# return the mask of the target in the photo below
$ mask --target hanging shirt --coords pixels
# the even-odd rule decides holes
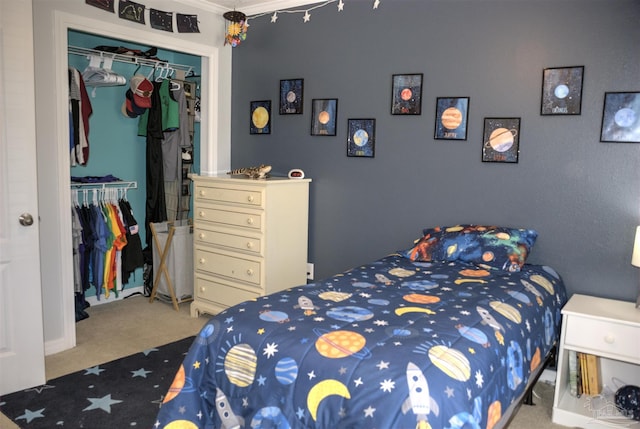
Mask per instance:
[[[69,111],[71,128],[70,131],[70,142],[71,154],[70,161],[72,166],[78,165],[86,165],[89,155],[89,118],[92,114],[92,107],[86,89],[84,82],[80,73],[77,69],[69,68]]]

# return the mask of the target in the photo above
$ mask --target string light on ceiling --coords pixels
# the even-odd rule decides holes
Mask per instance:
[[[345,4],[345,0],[328,0],[324,2],[316,5],[307,9],[285,10],[278,10],[271,12],[254,15],[249,18],[254,19],[260,17],[271,14],[271,23],[276,23],[279,17],[279,14],[303,14],[302,18],[304,23],[310,22],[311,16],[311,12],[317,9],[322,8],[333,3],[337,3],[337,9],[339,12],[343,11]],[[378,9],[381,3],[381,0],[373,0],[372,9]]]

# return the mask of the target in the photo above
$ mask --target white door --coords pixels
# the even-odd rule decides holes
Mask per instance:
[[[44,348],[42,314],[36,169],[35,105],[33,45],[32,0],[0,0],[0,395],[45,383]]]

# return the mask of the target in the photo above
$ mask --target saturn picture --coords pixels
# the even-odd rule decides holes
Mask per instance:
[[[485,118],[484,124],[483,156],[481,161],[488,162],[518,162],[520,125],[520,118]]]

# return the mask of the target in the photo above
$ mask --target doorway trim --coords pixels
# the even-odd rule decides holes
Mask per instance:
[[[74,347],[76,343],[73,278],[71,214],[69,208],[71,203],[70,190],[70,165],[68,149],[69,134],[68,119],[68,30],[77,31],[123,40],[130,40],[142,45],[160,46],[164,49],[185,53],[201,57],[201,98],[202,114],[200,134],[201,138],[201,171],[215,171],[214,162],[215,154],[219,153],[219,139],[215,131],[218,127],[219,71],[219,51],[217,47],[172,37],[161,33],[138,29],[55,10],[54,15],[54,38],[55,60],[51,72],[54,77],[53,83],[56,93],[56,107],[55,111],[56,125],[55,139],[57,159],[53,161],[57,166],[56,177],[51,177],[58,184],[59,210],[58,217],[60,221],[57,232],[58,238],[57,245],[51,245],[60,250],[60,289],[62,306],[61,310],[63,337],[45,341],[45,356]],[[47,277],[47,273],[42,272],[43,279]],[[47,252],[47,248],[43,248],[43,253]]]

